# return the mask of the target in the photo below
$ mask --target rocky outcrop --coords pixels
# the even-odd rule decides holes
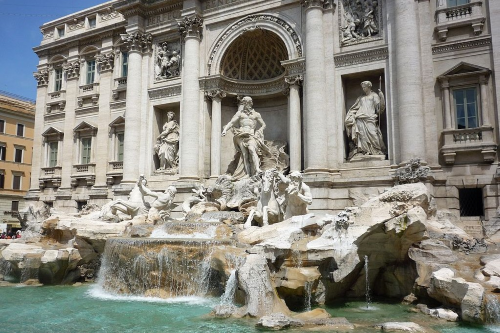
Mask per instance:
[[[259,255],[254,254],[250,254],[243,265],[238,271],[238,282],[239,288],[245,292],[245,305],[237,309],[236,314],[239,317],[261,317],[270,313],[278,313],[289,314],[290,312],[285,304],[278,296],[275,288],[271,280],[269,269],[265,258]]]
[[[430,281],[430,287],[428,291],[429,296],[448,306],[457,308],[461,310],[461,316],[464,321],[481,323],[484,321],[483,314],[483,307],[484,289],[480,284],[465,281],[463,278],[456,278],[454,271],[448,268],[442,268],[432,274]]]
[[[300,320],[294,319],[285,315],[282,313],[274,313],[272,314],[261,317],[256,325],[258,327],[267,329],[278,330],[286,328],[296,327],[300,327],[304,326],[304,322]]]
[[[421,326],[415,323],[411,322],[389,322],[379,325],[377,325],[376,328],[380,328],[382,332],[408,332],[417,333],[421,332],[424,333],[428,333],[429,331],[425,329]]]

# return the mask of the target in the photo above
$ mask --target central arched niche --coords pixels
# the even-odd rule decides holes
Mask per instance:
[[[219,69],[220,75],[234,83],[239,88],[238,92],[228,91],[228,97],[222,100],[222,126],[228,123],[237,111],[236,95],[249,96],[253,98],[255,110],[260,113],[266,124],[264,135],[265,140],[287,142],[288,138],[287,115],[288,99],[281,89],[266,93],[252,94],[251,90],[245,93],[245,87],[258,85],[276,81],[284,82],[285,68],[281,65],[281,61],[289,59],[289,53],[284,42],[281,37],[272,31],[264,29],[255,28],[247,30],[234,39],[223,54]],[[221,146],[221,168],[224,173],[235,153],[232,132],[222,139]]]
[[[288,53],[285,45],[281,38],[271,31],[257,28],[246,32],[234,40],[224,54],[221,63],[220,70],[220,74],[230,79],[246,81],[261,80],[266,80],[278,77],[284,74],[285,70],[280,62],[288,59]]]

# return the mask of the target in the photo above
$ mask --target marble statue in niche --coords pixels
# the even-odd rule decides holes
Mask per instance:
[[[179,144],[180,128],[178,122],[174,118],[175,114],[171,110],[167,114],[167,122],[163,126],[162,131],[158,137],[154,149],[155,153],[159,159],[159,168],[155,171],[158,173],[174,174],[178,172],[179,156],[178,157]]]
[[[222,136],[225,136],[228,130],[232,128],[233,134],[233,140],[236,151],[232,164],[237,164],[239,159],[243,158],[244,169],[245,173],[250,177],[261,173],[261,160],[260,155],[271,155],[269,147],[264,142],[264,137],[263,132],[266,127],[266,125],[260,114],[253,109],[253,101],[251,97],[246,96],[241,99],[238,110],[229,123],[223,128]]]
[[[342,9],[341,28],[342,32],[341,41],[342,45],[347,45],[370,40],[371,38],[378,37],[380,33],[379,10],[379,0],[342,0]]]
[[[156,48],[155,63],[155,76],[156,80],[166,79],[180,76],[180,53],[178,49],[178,45],[169,46],[170,44],[166,42],[158,44]]]
[[[376,158],[383,160],[385,156],[386,149],[380,127],[380,116],[385,110],[385,99],[383,94],[380,89],[378,93],[372,92],[372,83],[369,81],[365,81],[360,84],[365,94],[358,98],[355,103],[348,111],[345,120],[345,126],[347,134],[350,140],[349,145],[349,151],[348,160],[351,161],[361,160],[367,158],[371,159]]]

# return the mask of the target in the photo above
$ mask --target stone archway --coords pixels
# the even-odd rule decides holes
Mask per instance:
[[[284,60],[290,60],[302,57],[303,50],[301,38],[294,29],[295,23],[285,20],[278,15],[270,14],[256,14],[244,17],[228,27],[218,36],[211,49],[208,62],[208,75],[220,73],[223,60],[228,49],[232,47],[233,43],[239,39],[242,35],[258,30],[274,33],[274,35],[280,39],[286,50],[287,56]]]

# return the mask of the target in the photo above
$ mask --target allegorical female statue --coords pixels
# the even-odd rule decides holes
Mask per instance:
[[[174,112],[167,112],[167,122],[163,126],[163,130],[161,134],[157,137],[157,142],[154,148],[155,152],[158,156],[160,162],[160,166],[156,171],[164,171],[169,173],[173,173],[177,172],[179,157],[178,158],[179,140],[179,125],[175,119],[174,121]]]
[[[347,160],[356,159],[365,155],[385,155],[386,149],[380,129],[379,117],[385,110],[385,99],[383,93],[379,90],[378,94],[372,91],[372,83],[369,81],[363,81],[361,85],[365,95],[358,98],[353,106],[349,110],[345,119],[345,125],[348,137],[353,141],[350,144],[350,152]]]

